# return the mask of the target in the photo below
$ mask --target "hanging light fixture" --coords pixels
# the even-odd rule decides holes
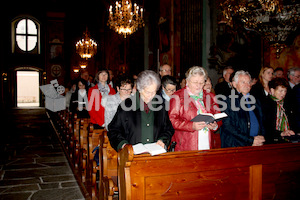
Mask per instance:
[[[300,17],[300,4],[292,1],[290,4],[285,4],[280,0],[238,0],[240,1],[232,0],[225,0],[220,6],[222,10],[223,18],[222,22],[233,27],[233,20],[241,21],[246,29],[255,31],[260,34],[271,43],[269,44],[274,47],[276,51],[277,58],[279,58],[281,51],[286,47],[285,42],[289,34],[294,31],[299,27]]]
[[[88,61],[86,60],[81,60],[79,63],[80,68],[82,69],[86,69],[88,64]]]
[[[89,59],[95,55],[97,51],[97,43],[92,39],[89,36],[88,30],[86,28],[86,31],[83,36],[83,38],[76,43],[76,51],[81,57],[82,58],[87,60],[88,59]]]
[[[115,7],[111,5],[109,9],[109,17],[107,25],[112,29],[119,34],[122,34],[126,39],[126,36],[131,34],[138,30],[139,26],[140,28],[144,26],[143,13],[143,8],[142,8],[135,3],[133,7],[132,8],[132,4],[130,0],[122,0],[121,2],[117,1]]]

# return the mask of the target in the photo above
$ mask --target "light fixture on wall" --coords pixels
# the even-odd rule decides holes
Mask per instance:
[[[74,73],[78,73],[80,71],[79,67],[75,66],[77,67],[73,67],[73,71]]]
[[[286,47],[285,42],[289,34],[294,31],[299,27],[300,17],[300,4],[292,0],[289,4],[285,4],[280,0],[242,0],[238,1],[234,0],[225,0],[220,6],[222,10],[223,18],[221,23],[225,23],[233,27],[234,20],[241,21],[246,29],[255,31],[260,34],[269,41],[271,46],[275,48],[276,52],[277,58],[279,58],[281,51]]]
[[[3,72],[2,75],[3,81],[7,81],[7,77],[8,77],[7,73]]]
[[[43,79],[46,80],[47,78],[47,74],[48,73],[44,72],[41,74],[43,75]]]
[[[86,69],[87,65],[86,64],[82,64],[80,65],[81,69]]]
[[[83,38],[76,43],[76,51],[81,57],[82,58],[87,60],[88,59],[89,59],[95,55],[97,51],[97,43],[92,39],[90,37],[87,28],[85,33],[84,31]]]
[[[135,32],[140,26],[140,28],[144,26],[143,13],[143,8],[142,8],[135,3],[133,7],[132,8],[132,4],[130,0],[122,0],[121,2],[117,1],[116,0],[116,4],[113,8],[112,4],[109,9],[109,17],[107,25],[112,29],[119,34],[122,34],[126,39],[126,36],[131,34]]]
[[[80,68],[82,69],[86,69],[88,64],[88,61],[84,60],[81,60],[79,63]]]

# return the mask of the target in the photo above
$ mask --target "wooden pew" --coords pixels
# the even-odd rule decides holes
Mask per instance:
[[[99,151],[101,150],[100,145],[99,138],[104,134],[105,130],[103,129],[95,129],[93,128],[93,124],[90,124],[89,129],[89,163],[90,163],[87,170],[90,175],[91,179],[90,178],[92,190],[91,195],[92,193],[92,199],[96,199],[97,193],[97,186],[96,182],[97,172],[99,171],[99,167],[94,159],[95,153],[97,152],[93,152],[96,147],[99,147]],[[99,162],[100,164],[100,161]]]
[[[81,119],[77,118],[77,114],[74,115],[73,124],[73,135],[72,139],[73,147],[73,162],[76,170],[77,168],[78,170],[80,160],[79,156],[80,148],[80,120]]]
[[[65,111],[64,116],[64,129],[63,133],[64,133],[63,137],[65,142],[64,144],[67,151],[68,155],[72,157],[72,143],[71,141],[73,133],[73,126],[72,122],[73,118],[72,113],[68,111]]]
[[[134,155],[132,145],[127,145],[118,154],[118,171],[119,199],[123,200],[136,199],[226,199],[230,200],[235,199],[248,199],[252,200],[257,199],[300,199],[300,144],[279,144],[275,145],[267,145],[260,147],[247,147],[220,149],[205,151],[197,151],[175,152],[167,153],[156,156],[151,156],[150,154]]]
[[[113,198],[114,192],[118,191],[117,179],[118,173],[118,163],[117,165],[118,154],[111,146],[107,135],[107,131],[104,131],[102,135],[100,135],[99,142],[100,151],[99,152],[99,199],[105,199],[112,200]]]
[[[86,183],[87,178],[90,178],[86,175],[88,175],[87,171],[87,167],[89,164],[88,153],[89,155],[88,149],[89,151],[88,144],[88,128],[90,123],[90,119],[88,118],[82,118],[80,121],[80,134],[79,138],[80,138],[79,144],[80,142],[80,156],[79,154],[80,159],[79,162],[81,162],[82,180],[83,183]]]

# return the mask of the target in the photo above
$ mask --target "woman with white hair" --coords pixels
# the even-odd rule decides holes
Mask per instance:
[[[161,83],[159,76],[154,72],[150,70],[145,70],[138,75],[137,82],[137,91],[135,95],[127,99],[121,103],[117,110],[117,112],[108,127],[108,136],[112,147],[117,151],[123,148],[127,144],[133,144],[143,143],[143,144],[156,142],[156,143],[164,148],[167,148],[174,133],[174,130],[170,121],[169,117],[162,100],[156,99],[160,97],[155,95],[160,87]]]
[[[221,122],[216,122],[207,124],[203,121],[197,122],[191,122],[192,119],[199,114],[206,113],[210,113],[214,114],[219,113],[218,105],[215,101],[213,93],[208,93],[203,89],[208,76],[206,71],[203,67],[195,66],[186,71],[186,85],[183,89],[179,90],[172,95],[176,97],[170,100],[170,105],[169,116],[175,131],[172,141],[174,141],[177,143],[174,151],[202,150],[210,149],[214,147],[213,142],[213,137],[212,132],[217,130],[221,126]]]

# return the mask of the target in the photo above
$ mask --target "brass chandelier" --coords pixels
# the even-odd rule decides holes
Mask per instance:
[[[88,59],[89,59],[95,55],[97,51],[97,43],[92,39],[89,36],[88,30],[86,28],[86,32],[83,34],[83,38],[76,43],[76,51],[81,57],[82,58],[87,60]]]
[[[222,12],[224,18],[222,22],[227,24],[233,27],[234,20],[241,21],[244,25],[245,29],[256,31],[269,41],[271,46],[273,46],[276,50],[277,58],[279,58],[280,53],[286,47],[285,42],[289,34],[294,31],[299,27],[300,17],[300,4],[295,1],[291,0],[291,4],[283,4],[283,0],[226,0],[220,5]]]
[[[130,0],[122,0],[121,2],[117,1],[116,0],[115,8],[111,5],[109,9],[109,17],[107,25],[112,29],[119,34],[122,34],[126,39],[126,36],[131,34],[138,30],[138,28],[140,28],[144,26],[143,13],[143,8],[142,8],[135,3],[133,7],[132,4]]]

